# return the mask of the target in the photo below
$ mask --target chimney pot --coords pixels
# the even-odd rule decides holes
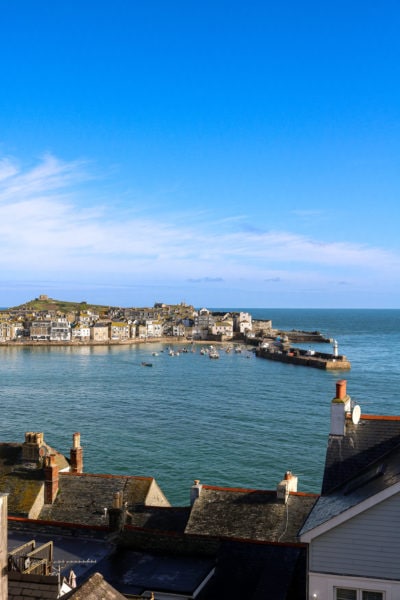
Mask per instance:
[[[70,452],[70,471],[73,473],[83,473],[83,450],[80,444],[80,433],[76,431],[73,435],[72,449],[71,447]]]
[[[345,434],[346,412],[350,411],[351,400],[346,391],[346,380],[339,380],[336,384],[336,396],[331,403],[331,427],[330,434],[333,435],[344,436]]]
[[[340,380],[336,382],[336,398],[340,399],[344,399],[346,396],[346,389],[347,381],[345,380]]]
[[[199,479],[195,479],[190,491],[190,505],[193,506],[194,502],[199,498],[203,487]]]

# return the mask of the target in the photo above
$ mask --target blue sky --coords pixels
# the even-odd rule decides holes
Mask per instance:
[[[130,306],[186,301],[200,307],[349,307],[400,308],[399,198],[400,194],[400,6],[398,2],[276,2],[122,0],[104,1],[0,0],[0,307],[18,304],[44,293],[55,298]]]

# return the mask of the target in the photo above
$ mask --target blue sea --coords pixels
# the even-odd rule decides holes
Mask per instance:
[[[244,352],[240,354],[220,352],[220,360],[211,360],[198,352],[169,356],[166,345],[152,343],[113,347],[35,347],[24,348],[0,347],[0,440],[23,442],[25,431],[44,431],[46,443],[68,455],[74,432],[79,431],[84,452],[84,471],[89,472],[150,476],[155,477],[168,499],[175,506],[188,505],[190,487],[195,478],[207,484],[273,490],[288,469],[299,477],[299,491],[319,492],[321,483],[330,418],[330,401],[335,395],[335,381],[346,378],[348,394],[360,405],[363,413],[400,415],[400,310],[248,309],[255,319],[272,319],[273,328],[316,330],[339,342],[339,352],[351,360],[352,370],[347,372],[331,372],[263,360]],[[315,344],[312,349],[332,351],[329,345]],[[141,361],[152,362],[152,369],[141,366]]]

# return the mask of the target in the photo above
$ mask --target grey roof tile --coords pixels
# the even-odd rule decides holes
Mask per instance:
[[[310,510],[318,497],[313,494],[290,493],[287,505],[277,499],[275,491],[241,490],[204,485],[199,498],[194,503],[185,533],[262,541],[285,542],[296,542],[298,532]]]
[[[342,439],[337,436],[330,436],[327,453],[327,464],[325,471],[323,493],[311,511],[300,533],[305,533],[324,523],[399,482],[400,482],[400,434],[396,434],[400,424],[400,419],[394,418],[386,418],[370,417],[363,420],[359,425],[347,424],[346,434]]]
[[[329,436],[321,494],[323,495],[329,493],[334,489],[355,476],[373,462],[377,460],[400,444],[400,417],[387,417],[363,415],[359,423],[355,426],[350,419],[346,419],[346,431],[344,436]]]
[[[152,478],[129,476],[120,476],[93,474],[81,474],[59,473],[59,491],[53,505],[45,505],[40,514],[39,519],[88,525],[107,526],[108,522],[104,509],[112,507],[114,492],[123,491],[123,502],[127,502],[129,510],[133,511],[136,505],[145,505],[146,497],[153,480]]]
[[[105,581],[102,575],[98,573],[94,573],[91,577],[78,588],[64,597],[65,599],[82,600],[125,600],[125,596],[121,594]]]

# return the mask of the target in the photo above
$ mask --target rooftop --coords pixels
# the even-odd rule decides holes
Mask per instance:
[[[366,415],[362,415],[358,424],[353,424],[352,420],[348,414],[345,423],[345,436],[329,435],[322,488],[322,496],[328,493],[354,477],[369,465],[400,445],[400,417]]]
[[[108,526],[107,510],[113,505],[113,500],[115,492],[122,492],[123,503],[127,503],[128,511],[134,511],[136,507],[146,505],[151,487],[156,484],[153,478],[149,477],[105,475],[99,474],[81,474],[59,473],[59,490],[54,503],[45,505],[40,512],[39,518],[43,520],[99,526]]]
[[[248,540],[289,543],[297,542],[297,534],[311,509],[318,497],[317,495],[294,492],[289,493],[287,504],[277,498],[277,491],[268,491],[228,488],[204,485],[198,498],[194,503],[185,532],[192,534],[197,534]]]

